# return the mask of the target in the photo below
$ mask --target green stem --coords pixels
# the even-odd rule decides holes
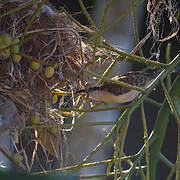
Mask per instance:
[[[85,163],[89,161],[94,154],[99,150],[101,149],[111,136],[116,129],[118,125],[119,128],[124,122],[126,117],[127,109],[125,110],[124,111],[118,121],[113,127],[109,133],[106,137],[107,138],[104,138],[98,146],[84,159],[79,165],[80,166]]]
[[[107,76],[112,69],[116,63],[116,61],[113,61],[108,67],[105,71],[102,76],[103,77]],[[97,81],[100,83],[103,81],[101,80]]]
[[[168,64],[160,63],[153,60],[151,60],[138,56],[130,54],[119,49],[115,48],[111,46],[108,46],[104,44],[99,45],[100,48],[106,48],[104,49],[109,50],[116,53],[122,57],[127,57],[128,57],[128,61],[130,61],[136,63],[147,65],[154,67],[161,68],[167,68],[168,66]],[[116,61],[122,61],[120,60],[116,59],[118,60]],[[120,58],[122,59],[124,58]]]
[[[159,157],[160,151],[164,138],[165,135],[168,122],[168,118],[170,114],[170,108],[167,100],[165,99],[159,112],[158,115],[154,130],[153,131],[153,135],[154,133],[157,137],[157,139],[153,142],[151,147],[150,148],[150,178],[151,180],[155,180],[156,178],[156,173],[157,165]],[[178,77],[174,83],[171,89],[169,94],[170,96],[171,97],[180,93],[179,91],[180,87],[180,77]]]
[[[176,163],[172,168],[167,178],[167,180],[172,180],[173,174],[175,173],[176,167]]]
[[[137,157],[133,164],[133,166],[129,169],[128,173],[124,175],[124,177],[127,176],[126,178],[127,180],[131,180],[131,177],[133,173],[134,172],[136,167],[141,160],[145,153],[145,145],[143,145],[143,146],[137,154]],[[151,133],[151,134],[148,139],[149,145],[150,147],[152,143],[156,140],[157,136],[156,135]]]
[[[179,117],[177,109],[174,104],[165,86],[163,80],[161,80],[161,83],[163,91],[165,95],[167,101],[173,114],[178,125],[179,128],[180,126],[180,117]]]
[[[123,153],[124,146],[125,142],[125,139],[129,125],[130,119],[130,114],[125,115],[127,116],[126,120],[125,121],[122,125],[121,128],[117,128],[117,132],[118,130],[117,134],[119,131],[118,139],[118,143],[119,155],[119,159],[118,164],[119,162],[119,167],[120,175],[122,174],[121,171],[122,173],[121,164],[121,160]]]
[[[128,105],[122,105],[120,106],[119,106],[107,108],[92,109],[84,109],[70,108],[60,108],[61,111],[66,111],[67,113],[67,111],[82,112],[93,112],[108,111],[120,109],[124,109],[128,107]]]
[[[88,21],[92,27],[94,31],[97,31],[97,29],[94,23],[94,22],[87,11],[82,1],[80,0],[78,0],[80,6],[83,12],[88,20]]]
[[[138,44],[140,40],[139,39],[138,31],[136,23],[135,7],[135,1],[133,0],[129,1],[131,2],[131,7],[132,17],[134,33],[136,44]],[[143,56],[142,47],[141,49],[140,47],[139,52],[139,54],[142,58]]]
[[[21,42],[23,40],[29,28],[33,22],[34,20],[37,16],[41,8],[45,2],[45,0],[41,0],[41,1],[36,9],[28,23],[25,28],[21,38]]]
[[[149,148],[148,135],[146,121],[144,109],[143,102],[141,105],[141,110],[142,122],[144,130],[144,144],[146,152],[145,158],[146,160],[146,180],[150,180],[149,175]]]
[[[112,0],[108,0],[108,1],[105,8],[101,22],[99,30],[100,29],[99,33],[100,32],[103,31],[104,26],[106,18],[107,18],[107,15],[112,3]]]
[[[177,151],[176,166],[176,180],[179,180],[180,178],[180,126],[178,123],[178,138],[177,147]],[[178,117],[176,118],[179,119],[180,119],[180,102],[179,97],[178,99],[176,95],[175,97],[172,98],[174,99],[172,99],[174,107]],[[180,96],[180,93],[179,94]]]
[[[161,103],[156,102],[156,101],[149,98],[146,98],[145,101],[146,102],[151,104],[159,108],[161,107]]]
[[[178,125],[178,137],[177,148],[177,152],[176,165],[176,180],[179,180],[180,178],[180,128]]]
[[[159,157],[161,161],[169,167],[172,168],[174,167],[174,164],[170,161],[161,153],[160,153]]]
[[[34,4],[40,0],[32,0],[34,1],[30,1],[16,8],[11,10],[11,11],[6,12],[0,15],[0,19],[1,18],[5,16],[7,16],[21,10],[28,7],[29,6],[33,4]]]
[[[116,134],[115,138],[114,149],[113,158],[114,168],[113,166],[114,178],[112,179],[117,180],[118,172],[118,163],[120,160],[118,162],[118,150],[119,152],[118,143],[118,134]],[[120,168],[120,175],[122,173]]]
[[[171,61],[170,57],[171,47],[171,43],[169,43],[167,44],[166,53],[166,63],[169,63]],[[171,84],[171,77],[170,72],[167,76],[166,81],[167,79],[167,87],[168,91],[169,91]]]
[[[84,127],[99,126],[110,126],[115,124],[117,122],[111,121],[107,121],[109,122],[88,122],[84,123],[72,124],[67,124],[51,125],[38,125],[30,126],[26,126],[25,129],[29,129],[42,128],[69,128],[73,126],[74,127]]]
[[[66,170],[67,172],[71,172],[77,170],[79,165],[75,165],[73,166],[69,166],[65,168],[53,169],[46,171],[46,173],[50,173],[63,172]],[[109,160],[99,161],[88,163],[86,163],[82,165],[82,168],[87,167],[91,167],[95,166],[106,165],[112,162],[112,159],[107,159]],[[134,155],[130,156],[126,156],[121,158],[121,161],[125,161],[136,158],[137,156],[138,155]],[[41,171],[41,172],[32,173],[35,174],[43,174],[44,172],[45,171]]]
[[[91,36],[93,34],[92,30],[88,28],[85,26],[84,26],[81,24],[68,13],[65,9],[61,7],[60,9],[66,14],[68,18],[72,21],[82,30],[86,33]]]
[[[131,11],[131,8],[129,8],[125,11],[119,16],[115,19],[109,24],[104,28],[102,32],[99,32],[97,33],[88,40],[89,42],[95,39],[102,34],[102,33],[107,31],[115,25],[123,18],[127,16]],[[145,0],[139,0],[138,3],[136,3],[135,7],[137,7],[141,5],[144,1]]]

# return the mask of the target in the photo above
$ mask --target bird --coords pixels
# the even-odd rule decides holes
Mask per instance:
[[[87,89],[83,89],[76,91],[76,94],[83,93],[87,94],[90,98],[94,100],[99,101],[106,103],[127,103],[132,101],[137,97],[139,96],[141,92],[124,86],[110,82],[103,82],[101,85],[90,87]],[[158,69],[154,69],[147,72],[137,71],[133,71],[113,77],[112,80],[116,81],[120,81],[128,84],[134,86],[141,88],[147,88],[160,73],[163,70]]]

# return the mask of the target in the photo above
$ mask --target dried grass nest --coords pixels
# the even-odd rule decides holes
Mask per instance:
[[[31,20],[36,11],[38,4],[30,5],[15,12],[8,15],[3,13],[7,13],[26,4],[27,3],[10,2],[9,1],[0,4],[0,13],[1,17],[0,20],[1,34],[7,33],[11,39],[18,38],[20,39],[19,47],[19,51],[15,54],[22,57],[19,62],[15,62],[13,58],[14,55],[11,51],[8,58],[4,58],[2,54],[3,50],[1,48],[0,67],[0,94],[13,101],[18,109],[18,124],[25,126],[31,124],[31,119],[34,114],[40,116],[40,124],[58,124],[63,123],[61,118],[57,118],[51,113],[52,101],[52,89],[55,88],[59,89],[76,88],[81,86],[83,78],[83,71],[82,71],[84,64],[91,61],[91,57],[87,46],[82,41],[74,25],[64,13],[59,12],[57,13],[47,5],[43,5],[35,18],[32,22],[28,29],[27,28],[28,24]],[[58,148],[54,147],[58,145],[56,138],[45,142],[43,138],[41,138],[41,142],[52,155],[57,155]],[[54,72],[50,75],[47,75],[45,71],[47,67],[52,67]],[[37,63],[40,67],[35,70],[32,67],[32,63]],[[48,132],[41,131],[41,133],[46,133]],[[57,144],[54,146],[53,141]],[[24,34],[26,30],[28,31]]]

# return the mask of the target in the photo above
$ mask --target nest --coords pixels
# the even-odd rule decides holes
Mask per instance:
[[[62,89],[70,89],[80,87],[83,80],[83,72],[82,70],[85,63],[90,62],[91,58],[89,54],[86,46],[82,41],[74,25],[67,17],[64,13],[57,13],[48,6],[44,4],[28,28],[27,27],[28,23],[32,20],[32,17],[38,7],[38,3],[32,5],[0,18],[1,29],[1,33],[6,33],[12,38],[20,38],[20,49],[18,53],[22,58],[18,63],[13,61],[13,53],[6,59],[4,59],[1,54],[0,67],[0,94],[14,102],[18,110],[18,120],[17,118],[18,125],[21,124],[21,131],[25,125],[32,125],[32,115],[38,115],[41,125],[45,124],[51,125],[64,123],[61,116],[55,116],[52,112],[52,88]],[[51,154],[57,157],[58,156],[59,136],[55,134],[49,133],[45,128],[39,132],[40,142]],[[14,2],[7,2],[0,4],[0,13],[1,15],[22,6],[22,3]],[[45,72],[47,67],[53,67],[53,73],[48,77]],[[36,70],[33,70],[32,65],[33,62],[39,63],[40,67]],[[26,27],[28,31],[24,34]],[[33,131],[33,137],[35,137],[34,129]]]

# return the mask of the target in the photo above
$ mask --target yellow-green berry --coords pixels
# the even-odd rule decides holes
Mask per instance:
[[[53,104],[57,103],[58,99],[58,95],[57,94],[53,94],[52,97],[52,104]]]
[[[58,132],[58,128],[56,127],[51,127],[50,130],[51,133],[56,135]]]
[[[40,68],[40,63],[35,61],[33,61],[31,65],[31,68],[36,71],[37,70]]]
[[[1,52],[1,53],[4,59],[7,59],[10,55],[10,49],[7,49]]]
[[[19,51],[20,46],[18,45],[13,45],[11,48],[11,52],[14,53],[18,53]],[[19,42],[19,38],[14,38],[11,43],[12,44],[20,43]]]
[[[45,68],[45,70],[44,74],[46,78],[51,78],[53,76],[54,72],[54,68],[50,66],[49,66]]]
[[[34,123],[35,125],[40,123],[40,117],[37,115],[32,115],[31,120],[33,125]]]
[[[13,61],[17,63],[21,60],[22,56],[21,56],[17,54],[13,54]]]
[[[9,46],[10,45],[12,40],[10,36],[6,33],[2,33],[4,34],[1,34],[2,42],[4,45]]]
[[[22,158],[24,157],[18,154],[15,154],[13,157],[14,162],[17,163],[17,164],[22,162],[24,158]]]

